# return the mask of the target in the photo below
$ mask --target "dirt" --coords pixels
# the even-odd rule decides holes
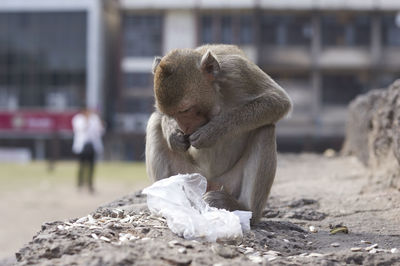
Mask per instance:
[[[93,195],[85,189],[77,190],[75,180],[71,178],[71,180],[65,181],[57,181],[46,179],[41,180],[38,184],[35,183],[18,187],[5,188],[1,186],[0,193],[0,265],[11,263],[15,259],[15,254],[23,245],[31,240],[33,235],[39,231],[43,222],[68,219],[72,217],[80,217],[91,212],[98,206],[119,197],[123,194],[131,193],[149,184],[150,182],[120,181],[96,180],[96,191]],[[54,179],[58,177],[50,176]]]
[[[328,157],[311,154],[280,155],[277,175],[268,204],[261,222],[244,235],[243,239],[222,243],[210,243],[182,239],[171,232],[162,218],[151,215],[147,209],[144,196],[137,192],[98,208],[89,217],[47,223],[43,225],[40,232],[16,254],[18,260],[17,265],[200,265],[249,265],[253,264],[276,265],[341,265],[345,264],[366,265],[393,265],[400,263],[400,193],[394,189],[384,189],[374,183],[370,183],[366,169],[355,157]],[[330,226],[342,225],[348,227],[348,233],[330,234]],[[314,232],[310,232],[310,226],[314,227]]]

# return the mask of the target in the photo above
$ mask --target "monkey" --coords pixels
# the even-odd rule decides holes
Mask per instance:
[[[211,206],[228,210],[252,210],[251,225],[259,222],[275,177],[277,158],[275,124],[291,110],[292,104],[288,94],[269,76],[254,63],[250,61],[239,47],[232,45],[216,44],[218,45],[205,45],[192,49],[177,49],[171,51],[163,57],[156,57],[153,64],[155,109],[149,119],[146,130],[146,145],[145,149],[146,171],[151,180],[156,181],[176,174],[199,173],[207,178],[208,186],[203,199]]]

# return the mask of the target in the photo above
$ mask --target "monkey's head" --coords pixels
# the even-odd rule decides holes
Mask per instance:
[[[162,58],[157,57],[154,61],[153,67],[154,81],[154,88],[156,107],[159,111],[175,119],[183,133],[189,135],[208,122],[213,114],[216,112],[217,106],[216,102],[218,97],[214,84],[216,77],[220,70],[220,66],[215,56],[208,50],[204,55],[192,49],[179,49],[171,52]]]

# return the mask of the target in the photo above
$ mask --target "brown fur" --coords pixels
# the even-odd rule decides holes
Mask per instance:
[[[236,209],[244,209],[253,211],[252,224],[259,220],[275,176],[276,162],[275,123],[291,110],[291,102],[285,91],[266,74],[253,63],[248,60],[240,49],[231,45],[208,45],[193,49],[174,50],[161,59],[156,60],[154,66],[154,89],[157,109],[150,118],[147,129],[146,144],[146,163],[148,175],[155,181],[175,174],[197,172],[205,176],[211,184],[221,184],[223,191],[209,191],[204,198],[213,206],[224,207],[229,210]],[[186,136],[183,132],[189,132]]]

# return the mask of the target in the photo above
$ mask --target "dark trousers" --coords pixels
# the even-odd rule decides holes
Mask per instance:
[[[93,177],[95,158],[95,153],[94,148],[92,143],[86,143],[84,146],[82,151],[79,155],[79,161],[78,182],[78,187],[82,187],[86,182],[88,186],[90,191],[93,191]]]

